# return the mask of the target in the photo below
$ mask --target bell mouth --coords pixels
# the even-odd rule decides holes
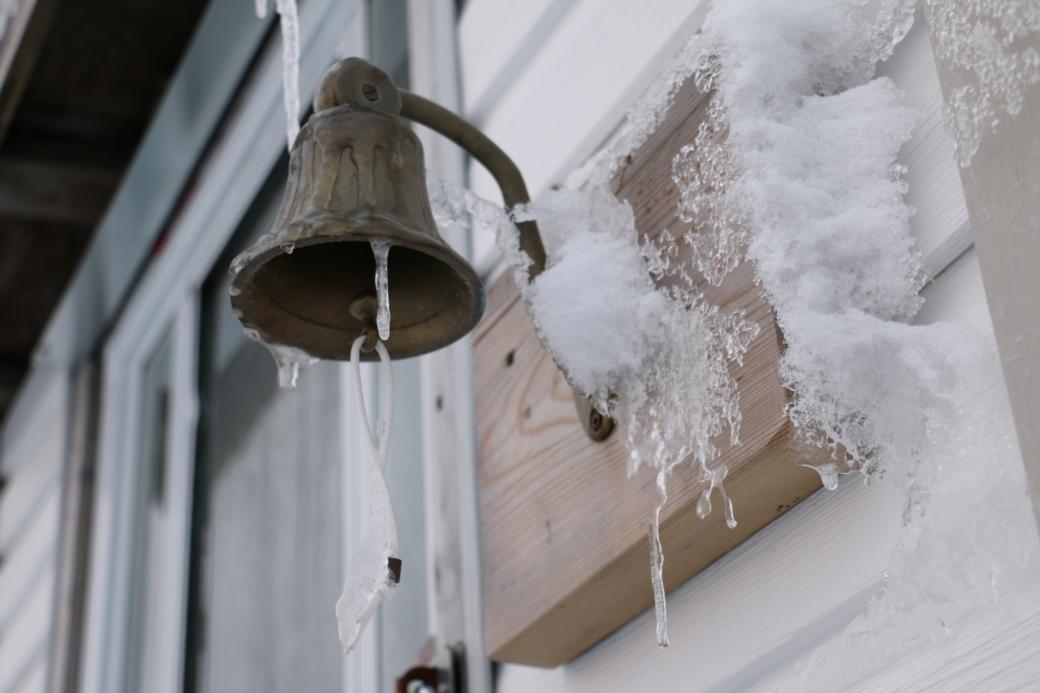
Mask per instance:
[[[390,336],[384,343],[393,359],[409,358],[442,348],[469,333],[479,321],[484,311],[484,290],[472,266],[438,238],[403,228],[402,222],[382,214],[352,215],[348,218],[328,214],[306,220],[304,236],[290,245],[274,246],[250,259],[232,282],[232,304],[244,325],[257,330],[265,341],[299,348],[315,357],[330,360],[349,360],[352,343],[369,326],[353,315],[350,307],[363,297],[375,294],[375,259],[370,243],[381,241],[389,243],[388,278],[390,313]],[[362,353],[362,360],[376,360],[376,352]]]

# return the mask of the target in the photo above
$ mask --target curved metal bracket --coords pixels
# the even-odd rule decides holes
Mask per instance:
[[[493,141],[468,122],[453,112],[421,96],[401,90],[401,116],[426,126],[453,141],[480,162],[491,174],[499,186],[507,209],[530,202],[530,196],[519,168]],[[520,248],[533,260],[529,270],[529,282],[545,269],[546,255],[536,223],[532,220],[516,224],[520,230]]]
[[[530,201],[530,196],[519,168],[493,141],[457,114],[427,99],[404,90],[400,90],[401,100],[400,115],[428,127],[456,143],[484,166],[493,177],[499,186],[508,210]],[[586,398],[575,391],[575,401],[580,422],[590,439],[599,442],[607,439],[615,428],[614,420],[596,410]],[[530,258],[532,262],[528,271],[529,282],[545,269],[546,255],[537,225],[533,220],[517,223],[520,233],[520,247]]]

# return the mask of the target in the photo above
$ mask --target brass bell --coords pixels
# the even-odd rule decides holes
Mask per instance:
[[[455,341],[475,327],[484,310],[484,288],[472,267],[439,236],[429,202],[421,142],[400,118],[413,119],[452,140],[482,164],[498,183],[507,209],[531,201],[524,180],[515,163],[487,136],[452,112],[420,96],[398,89],[383,71],[356,57],[338,61],[326,74],[314,100],[314,112],[292,145],[287,186],[273,229],[232,263],[231,303],[244,327],[270,344],[293,347],[321,359],[348,360],[356,337],[364,334],[373,340],[376,328],[376,262],[373,244],[388,245],[390,333],[385,345],[392,358],[404,358],[434,351]],[[528,279],[532,279],[545,269],[546,254],[535,221],[517,222],[519,249],[529,258]],[[576,396],[580,419],[591,439],[603,441],[614,428],[613,422],[592,408],[583,396]],[[373,361],[378,354],[362,349],[360,358]]]
[[[400,119],[402,94],[383,71],[354,57],[337,63],[326,75],[314,100],[314,111],[292,146],[286,190],[273,229],[233,263],[232,303],[244,326],[256,330],[266,342],[296,347],[320,359],[348,360],[353,340],[373,329],[375,314],[375,262],[372,243],[389,243],[388,269],[391,318],[387,348],[392,358],[404,358],[434,351],[462,337],[476,325],[484,310],[484,290],[474,269],[442,239],[435,224],[426,189],[423,150],[418,138]],[[375,352],[363,353],[365,359],[376,358]]]

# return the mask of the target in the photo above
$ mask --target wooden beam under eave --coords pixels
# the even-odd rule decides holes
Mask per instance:
[[[5,141],[7,132],[33,71],[56,12],[60,0],[16,0],[19,8],[10,19],[0,41],[0,145]]]

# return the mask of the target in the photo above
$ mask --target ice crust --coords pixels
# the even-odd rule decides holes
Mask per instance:
[[[953,85],[946,95],[945,123],[955,142],[958,160],[961,166],[968,166],[982,143],[985,134],[994,130],[1005,117],[1015,118],[1022,111],[1025,89],[1040,82],[1040,53],[1037,49],[1037,35],[1040,31],[1040,4],[1032,0],[925,0],[926,14],[931,30],[936,58],[950,73]]]

